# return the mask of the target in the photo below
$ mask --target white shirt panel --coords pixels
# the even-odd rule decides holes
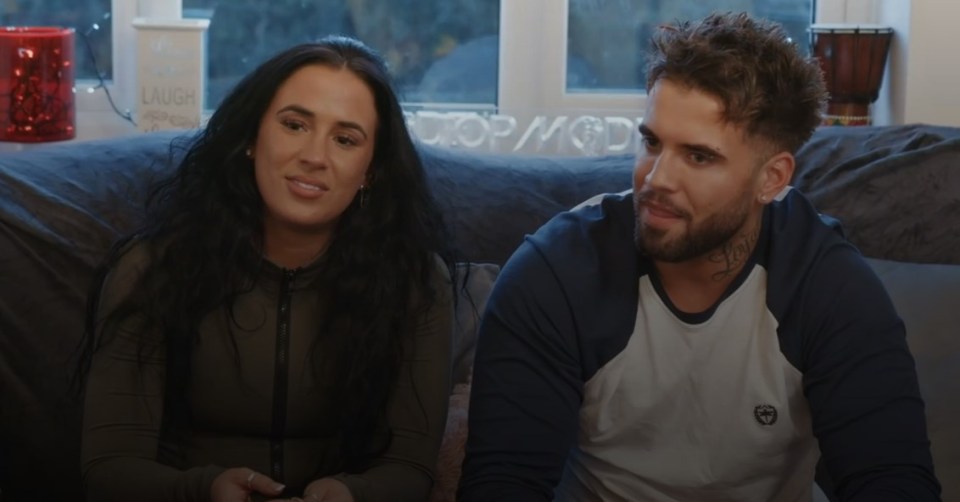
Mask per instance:
[[[664,302],[647,276],[640,278],[640,301],[634,331],[625,349],[612,359],[585,384],[578,446],[572,453],[557,492],[557,500],[699,501],[810,501],[814,470],[819,455],[811,427],[808,406],[802,392],[802,374],[783,357],[777,336],[777,321],[766,308],[766,272],[757,265],[737,290],[719,304],[711,317],[703,323],[691,324],[679,319]]]

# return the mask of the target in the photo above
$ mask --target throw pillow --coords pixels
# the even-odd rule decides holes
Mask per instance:
[[[455,385],[451,396],[445,432],[438,456],[435,472],[434,485],[429,497],[429,502],[451,502],[456,500],[456,491],[462,471],[461,465],[465,455],[465,446],[468,434],[468,414],[470,394],[470,386],[469,382]]]
[[[481,316],[486,305],[487,299],[500,270],[499,265],[491,263],[458,263],[458,273],[461,283],[458,287],[459,295],[455,313],[453,338],[452,342],[453,356],[453,368],[452,381],[454,385],[466,383],[471,373],[477,341],[477,332]]]
[[[460,477],[467,432],[470,384],[480,318],[500,269],[498,265],[490,263],[459,263],[458,272],[461,282],[456,310],[452,344],[453,354],[453,389],[451,393],[445,432],[438,454],[433,488],[429,497],[429,502],[446,502],[455,500],[455,494]]]

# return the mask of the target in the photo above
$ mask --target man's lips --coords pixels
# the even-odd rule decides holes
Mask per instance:
[[[646,191],[636,194],[635,200],[637,215],[644,227],[665,230],[673,227],[683,221],[689,219],[689,215],[684,211],[676,207],[665,197],[653,191]]]
[[[683,215],[664,206],[649,201],[641,202],[642,207],[646,208],[649,213],[660,218],[681,218]]]

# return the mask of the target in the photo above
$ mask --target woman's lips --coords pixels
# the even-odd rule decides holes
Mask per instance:
[[[303,182],[296,180],[291,180],[292,182],[301,187],[310,190],[320,191],[322,188],[316,185]]]
[[[324,182],[298,177],[290,177],[286,178],[289,189],[294,195],[305,198],[314,198],[322,195],[330,189]]]

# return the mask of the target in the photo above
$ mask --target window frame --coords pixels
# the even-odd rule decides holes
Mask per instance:
[[[616,115],[626,110],[642,112],[646,102],[645,93],[568,93],[566,83],[568,0],[500,0],[500,42],[497,102],[493,104],[500,114],[522,118],[548,113],[552,115],[588,112],[595,115]],[[153,12],[182,12],[182,0],[112,0],[113,60],[113,77],[106,85],[119,109],[135,111],[136,97],[136,33],[131,23],[135,17]],[[815,0],[816,22],[830,22],[849,18],[870,19],[876,8],[875,1],[848,2],[844,0]],[[77,80],[77,109],[79,113],[112,111],[102,89],[97,88],[98,82],[91,80]],[[521,46],[532,50],[511,50]]]
[[[646,102],[646,93],[567,93],[566,77],[569,0],[533,0],[515,1],[501,0],[501,27],[500,70],[497,108],[501,114],[526,117],[547,112],[558,114],[589,111],[593,114],[615,115],[625,110],[642,110]],[[530,47],[535,50],[508,50],[513,47]]]

